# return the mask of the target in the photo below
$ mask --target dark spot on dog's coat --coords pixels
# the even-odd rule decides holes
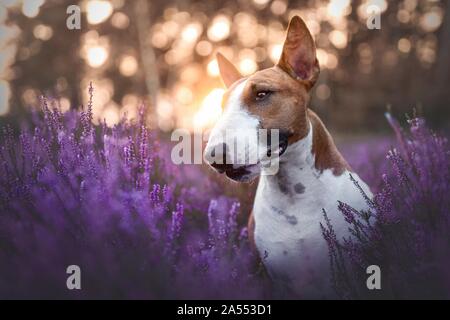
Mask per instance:
[[[296,225],[298,222],[296,217],[295,216],[287,215],[285,216],[289,224],[294,225]]]
[[[289,180],[287,174],[284,170],[280,168],[277,178],[279,190],[284,194],[289,194],[290,184],[289,185]]]
[[[283,216],[284,215],[285,215],[284,211],[280,209],[275,207],[276,206],[273,206],[271,207],[274,212],[278,214]]]
[[[313,173],[314,177],[318,179],[322,174],[322,172],[320,171],[313,170]]]
[[[279,180],[278,184],[280,191],[284,194],[288,194],[289,191],[287,187],[283,182],[284,181]]]
[[[296,225],[298,222],[296,217],[295,216],[286,214],[283,210],[280,209],[275,207],[276,206],[271,206],[272,210],[279,215],[284,217],[287,221],[288,223],[292,225]]]
[[[305,192],[305,188],[303,184],[301,183],[297,183],[294,187],[294,191],[299,194],[301,194]]]

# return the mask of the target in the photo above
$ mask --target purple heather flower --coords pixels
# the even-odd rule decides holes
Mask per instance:
[[[326,224],[322,228],[324,239],[328,243],[335,287],[342,298],[433,298],[448,299],[450,295],[450,275],[448,267],[450,244],[449,232],[450,220],[450,150],[447,139],[430,131],[422,118],[409,119],[409,135],[391,115],[387,114],[387,118],[396,135],[397,145],[387,152],[385,172],[381,176],[381,182],[377,188],[373,200],[367,200],[371,209],[370,216],[375,219],[374,223],[368,219],[367,212],[360,212],[343,203],[339,203],[339,209],[347,220],[353,239],[335,239],[330,221],[325,219]],[[380,266],[385,281],[384,289],[379,292],[369,291],[365,286],[366,274],[364,269],[373,264]],[[342,255],[335,254],[340,251]]]
[[[122,121],[111,129],[103,122],[95,129],[92,123],[93,89],[91,84],[87,110],[62,113],[49,105],[46,98],[42,98],[42,114],[33,113],[33,122],[25,125],[20,133],[15,133],[10,126],[1,127],[0,152],[0,259],[0,297],[7,298],[222,298],[256,298],[262,296],[259,279],[254,272],[254,257],[246,243],[247,239],[233,237],[244,228],[235,221],[240,207],[233,199],[224,196],[199,166],[175,166],[170,159],[170,142],[157,140],[157,135],[145,126],[145,109],[141,107],[137,123]],[[79,265],[82,271],[83,290],[79,292],[67,291],[65,269],[72,264]],[[210,231],[217,227],[231,232],[222,232],[220,241],[210,242]],[[236,281],[241,285],[236,292]]]

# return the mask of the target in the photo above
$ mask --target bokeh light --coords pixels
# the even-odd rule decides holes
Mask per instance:
[[[420,25],[423,30],[427,32],[433,32],[437,30],[440,26],[442,22],[443,16],[443,11],[438,8],[434,8],[434,9],[426,13],[421,17],[420,21]]]
[[[121,29],[125,29],[128,27],[130,22],[128,16],[125,14],[121,12],[117,12],[112,16],[111,20],[111,24],[116,28]]]
[[[202,25],[199,23],[191,23],[186,26],[183,29],[181,36],[183,40],[187,42],[192,43],[196,42],[203,30]]]
[[[327,9],[327,13],[329,17],[336,18],[341,18],[351,13],[351,11],[350,0],[330,0],[328,4]]]
[[[249,75],[254,73],[257,69],[257,65],[255,61],[253,59],[249,58],[243,58],[239,63],[239,68],[240,72],[244,75]]]
[[[229,37],[230,32],[230,21],[228,17],[224,15],[217,15],[213,20],[211,25],[208,29],[207,34],[209,39],[215,42],[219,42]]]
[[[281,15],[285,13],[287,8],[287,4],[286,1],[278,0],[274,0],[276,1],[273,1],[270,8],[273,14],[277,15]]]
[[[329,39],[334,46],[339,49],[342,49],[346,47],[347,45],[348,40],[347,35],[345,32],[338,30],[333,30],[329,35]]]
[[[272,45],[269,50],[270,52],[270,59],[271,59],[273,63],[277,63],[279,60],[280,59],[283,47],[283,45],[281,44],[274,44],[276,45]]]
[[[119,66],[120,73],[125,76],[128,77],[135,75],[138,69],[138,63],[135,57],[131,55],[122,56]]]
[[[102,46],[95,46],[88,49],[87,58],[88,64],[92,67],[97,68],[103,65],[106,61],[108,57],[108,52],[106,48]]]
[[[99,120],[104,120],[108,126],[112,126],[111,127],[115,125],[119,122],[120,118],[119,111],[119,106],[114,103],[110,102],[105,108],[102,113],[101,115],[101,119]]]
[[[405,38],[401,38],[398,42],[398,47],[399,51],[400,51],[404,53],[409,53],[411,49],[411,44],[410,40],[409,40]]]
[[[205,97],[202,103],[200,108],[194,117],[194,130],[200,132],[208,128],[211,128],[220,117],[222,113],[221,103],[224,92],[224,89],[215,88]]]
[[[203,56],[207,56],[211,54],[213,49],[213,48],[212,44],[209,41],[203,40],[196,45],[196,51],[199,55]]]
[[[173,129],[174,125],[174,119],[173,121],[174,113],[174,106],[170,98],[171,97],[166,94],[161,94],[158,98],[157,106],[158,126],[161,130],[166,131]]]
[[[38,15],[40,11],[40,7],[44,4],[44,0],[37,0],[29,1],[25,0],[22,4],[22,13],[29,18],[34,18]]]
[[[33,32],[34,36],[38,39],[45,41],[49,40],[53,35],[53,31],[51,27],[43,24],[39,24],[34,28]]]
[[[89,0],[87,3],[86,7],[87,15],[87,19],[88,23],[95,25],[95,24],[99,24],[105,21],[110,17],[113,12],[113,7],[110,1],[100,0]]]
[[[316,91],[316,96],[321,100],[325,100],[329,99],[331,92],[331,91],[328,85],[326,84],[321,84],[317,86]]]
[[[207,68],[208,75],[212,77],[218,77],[220,74],[219,67],[216,59],[212,60],[208,63]]]

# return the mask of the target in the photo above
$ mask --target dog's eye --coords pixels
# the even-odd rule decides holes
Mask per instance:
[[[263,91],[258,91],[255,96],[256,101],[260,101],[263,100],[269,96],[272,92],[268,90],[261,90]]]

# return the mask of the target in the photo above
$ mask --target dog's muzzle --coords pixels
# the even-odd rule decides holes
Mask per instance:
[[[232,156],[229,152],[229,149],[226,143],[222,143],[221,146],[217,145],[210,149],[211,151],[206,151],[205,155],[205,159],[210,166],[215,169],[218,173],[223,174],[223,173],[229,178],[235,181],[247,181],[247,177],[251,174],[251,169],[256,165],[240,165],[242,166],[233,165],[232,160]]]

